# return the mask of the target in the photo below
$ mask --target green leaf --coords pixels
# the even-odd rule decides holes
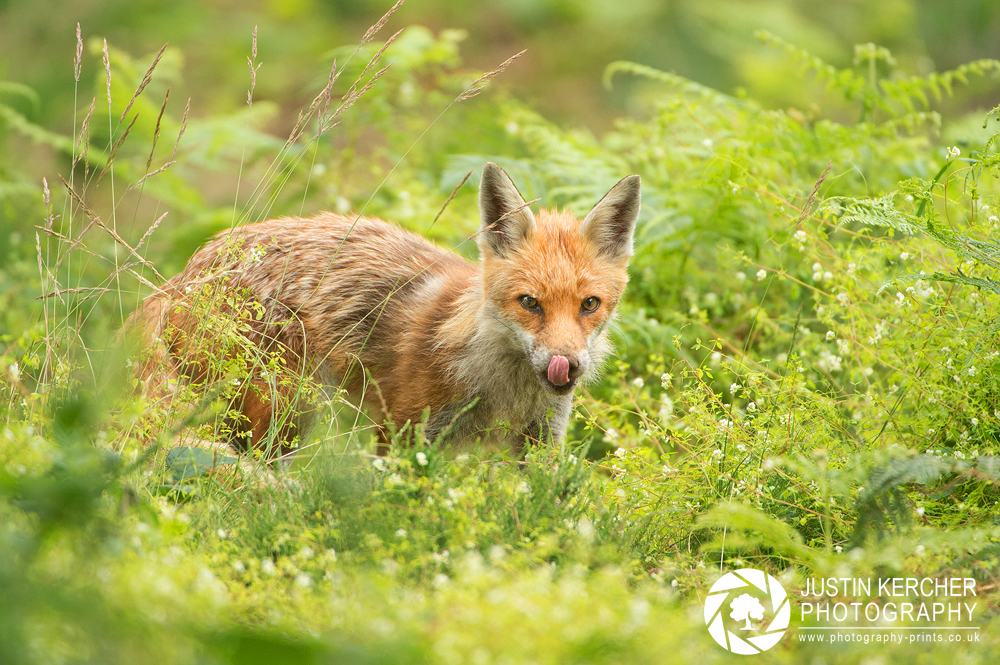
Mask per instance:
[[[202,475],[217,466],[234,463],[238,461],[236,457],[217,453],[213,451],[201,448],[187,447],[182,446],[171,449],[167,454],[166,465],[175,483]]]

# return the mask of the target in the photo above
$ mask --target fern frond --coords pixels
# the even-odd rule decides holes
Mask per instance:
[[[893,192],[874,199],[854,199],[842,197],[833,197],[826,199],[820,207],[818,211],[830,211],[843,210],[838,223],[840,227],[856,222],[868,226],[874,226],[893,229],[910,235],[914,234],[921,226],[918,219],[896,208],[895,202],[898,192]]]
[[[743,107],[750,105],[746,102],[719,92],[707,86],[702,85],[682,76],[630,61],[616,61],[609,64],[605,69],[602,78],[603,83],[606,89],[611,89],[614,75],[618,73],[626,73],[643,78],[667,83],[676,88],[683,94],[699,97],[711,103]]]
[[[919,100],[925,108],[930,106],[929,93],[936,101],[940,101],[946,96],[953,96],[954,83],[968,84],[970,76],[985,77],[991,75],[996,76],[1000,75],[1000,60],[983,59],[961,65],[955,69],[939,73],[933,73],[923,76],[898,77],[893,79],[880,81],[879,86],[885,96],[903,105],[909,111],[914,111],[913,99]]]
[[[804,72],[812,72],[815,76],[818,83],[825,84],[828,89],[836,89],[842,91],[848,100],[854,100],[862,97],[866,84],[865,79],[850,69],[839,69],[827,63],[820,58],[799,47],[787,42],[765,30],[759,30],[755,34],[758,40],[770,47],[781,49],[789,60],[800,67]]]

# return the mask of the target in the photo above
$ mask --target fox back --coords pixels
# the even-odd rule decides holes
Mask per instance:
[[[138,373],[151,392],[167,393],[176,380],[205,387],[225,381],[223,395],[231,401],[226,430],[235,446],[289,452],[309,428],[314,410],[303,380],[342,387],[379,422],[391,422],[398,428],[428,418],[425,433],[431,441],[444,434],[450,443],[481,441],[518,450],[526,440],[562,439],[567,426],[576,385],[593,379],[610,347],[605,334],[628,280],[627,267],[639,205],[639,176],[622,179],[581,222],[570,213],[542,211],[535,217],[507,175],[493,163],[485,165],[480,188],[480,265],[474,265],[412,233],[378,219],[347,217],[326,213],[310,218],[281,218],[220,233],[193,255],[184,271],[145,301],[128,326],[140,329],[146,352]]]

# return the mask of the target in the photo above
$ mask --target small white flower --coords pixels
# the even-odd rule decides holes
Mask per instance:
[[[978,426],[979,422],[980,421],[976,418],[974,417],[970,419],[970,422],[973,427]]]
[[[947,153],[950,158],[957,158],[961,153],[960,149],[956,146],[953,146],[947,149]]]
[[[228,536],[229,532],[220,528],[221,529],[217,529],[217,535],[222,539],[226,539]]]
[[[827,351],[822,351],[817,364],[822,370],[830,372],[837,372],[842,370],[842,359],[840,356],[836,356]]]
[[[277,571],[276,567],[274,563],[271,559],[267,558],[261,561],[261,568],[262,572],[266,574],[271,576],[275,575]]]
[[[842,552],[843,551],[843,547],[840,545],[836,545],[834,548],[835,550],[838,554]]]
[[[415,456],[418,464],[421,466],[428,466],[428,460],[426,454],[422,452],[418,452]]]
[[[732,395],[736,395],[741,389],[741,387],[739,383],[733,382],[730,387],[730,392]]]
[[[20,372],[19,365],[16,361],[8,367],[9,374],[14,381],[18,381],[20,378]]]
[[[746,275],[744,272],[740,271],[738,272],[737,272],[735,276],[738,282],[739,281],[743,281],[746,279]]]
[[[840,292],[836,297],[837,301],[843,305],[847,305],[849,302],[849,295],[845,292]]]
[[[823,268],[824,267],[818,262],[813,264],[812,269],[815,272],[822,272]]]
[[[825,336],[827,341],[831,341],[835,339],[836,338],[836,334],[834,331],[830,330],[829,332],[828,330]]]
[[[918,516],[923,516],[925,513],[925,508],[921,506],[917,507],[915,512],[916,512]]]
[[[910,258],[910,256],[908,252],[901,252],[900,257],[901,260],[906,260]]]
[[[663,373],[661,376],[661,387],[665,389],[671,385],[672,379],[671,374],[667,373]]]
[[[977,370],[975,366],[970,366],[968,370],[968,374],[971,378],[971,376],[976,376],[977,372]]]
[[[795,240],[799,243],[805,243],[807,239],[807,233],[803,230],[799,230],[793,236]]]
[[[392,473],[387,480],[389,485],[398,487],[403,486],[405,482],[399,473]]]
[[[300,587],[307,588],[311,586],[313,582],[311,576],[306,573],[299,573],[295,578],[295,584]]]
[[[377,457],[372,460],[372,464],[375,469],[379,471],[384,471],[386,467],[383,458]]]
[[[407,534],[406,530],[402,528],[399,528],[395,533],[396,537],[401,538],[406,538]]]
[[[632,381],[632,385],[637,388],[641,388],[644,387],[644,381],[642,377],[637,377]]]
[[[242,561],[236,560],[238,561],[233,562],[232,566],[237,572],[241,573],[245,572],[246,568]]]
[[[767,271],[764,269],[760,269],[756,274],[758,282],[759,281],[763,281],[767,276]]]
[[[757,408],[757,406],[755,402],[751,401],[747,403],[746,410],[749,412],[755,412]]]
[[[849,276],[850,275],[852,276],[856,273],[857,267],[855,263],[849,263],[847,271]]]
[[[723,457],[724,454],[722,450],[717,448],[713,450],[711,454],[712,458],[719,458]]]

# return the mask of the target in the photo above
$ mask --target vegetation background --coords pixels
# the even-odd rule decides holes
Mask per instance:
[[[718,662],[734,658],[709,639],[701,609],[706,592],[724,571],[750,566],[769,571],[794,590],[808,577],[975,577],[978,643],[821,643],[804,639],[816,622],[795,620],[783,642],[758,658],[772,662],[996,662],[1000,646],[1000,518],[998,293],[996,110],[1000,6],[990,1],[482,1],[408,0],[374,36],[365,33],[390,7],[374,0],[7,2],[0,8],[0,662]],[[631,282],[615,336],[618,353],[602,381],[583,392],[566,445],[534,449],[522,470],[501,455],[448,453],[410,430],[384,459],[339,394],[326,395],[329,413],[287,475],[186,447],[172,414],[134,397],[126,358],[115,336],[131,309],[213,233],[239,223],[327,209],[382,215],[473,258],[476,174],[486,159],[501,163],[529,198],[582,213],[624,174],[643,175],[643,205]],[[193,397],[179,408],[191,429],[211,427],[220,405]],[[526,47],[527,51],[472,97],[476,79]]]

